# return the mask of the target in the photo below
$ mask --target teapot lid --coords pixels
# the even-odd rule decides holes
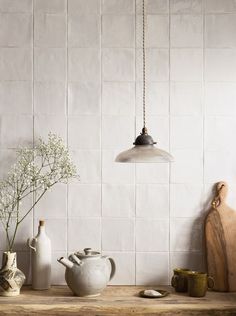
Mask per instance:
[[[101,253],[97,251],[94,251],[90,248],[86,248],[82,251],[84,252],[81,252],[79,251],[75,253],[76,256],[80,258],[98,257],[102,256],[101,255]]]

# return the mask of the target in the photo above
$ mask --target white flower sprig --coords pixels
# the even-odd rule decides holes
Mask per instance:
[[[8,250],[12,251],[14,244],[17,231],[19,226],[28,214],[33,210],[35,206],[47,191],[48,190],[57,183],[67,183],[70,178],[77,177],[76,167],[71,161],[68,150],[64,145],[62,139],[54,134],[49,133],[47,143],[40,138],[35,148],[23,148],[18,151],[16,164],[13,165],[5,180],[0,181],[0,219],[3,225],[6,235],[8,246]],[[33,196],[33,201],[31,206],[26,210],[22,210],[22,203],[29,195]]]

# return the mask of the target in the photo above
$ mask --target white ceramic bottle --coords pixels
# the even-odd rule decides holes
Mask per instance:
[[[36,237],[28,240],[28,245],[32,250],[31,255],[32,253],[31,260],[32,282],[32,288],[36,290],[45,290],[50,288],[51,282],[51,242],[46,234],[45,229],[45,222],[42,220],[39,221],[38,233]]]

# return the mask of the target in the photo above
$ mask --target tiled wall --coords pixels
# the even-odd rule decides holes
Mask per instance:
[[[17,146],[29,144],[40,135],[45,137],[50,130],[61,135],[69,146],[80,175],[80,182],[74,182],[67,186],[59,185],[42,200],[31,217],[24,223],[17,240],[19,264],[28,275],[29,255],[24,240],[36,233],[37,220],[44,217],[47,221],[47,230],[53,245],[53,284],[64,283],[63,268],[56,262],[56,258],[84,247],[92,247],[112,256],[117,261],[117,273],[113,284],[168,284],[173,266],[178,266],[203,269],[204,263],[202,252],[202,218],[213,183],[219,180],[227,180],[231,186],[230,203],[236,207],[236,152],[234,144],[236,125],[236,6],[235,0],[147,0],[147,106],[149,130],[160,146],[174,154],[175,162],[170,166],[166,164],[134,165],[113,163],[117,153],[130,147],[136,135],[140,132],[142,112],[141,0],[0,0],[0,171],[3,176],[13,161]],[[5,249],[3,236],[0,243],[0,250]]]

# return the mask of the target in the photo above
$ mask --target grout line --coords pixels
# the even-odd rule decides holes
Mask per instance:
[[[64,90],[65,88],[65,92],[66,112],[66,135],[67,149],[69,145],[68,138],[68,0],[66,2],[66,48],[65,52],[66,66],[66,76],[65,81],[66,79]],[[69,245],[68,231],[69,219],[68,198],[69,196],[68,186],[68,182],[66,185],[66,200],[67,198],[66,205],[66,210],[67,218],[66,223],[67,221],[66,236],[66,248],[67,246],[66,252],[68,255]]]
[[[205,126],[206,123],[205,118],[205,110],[206,112],[205,105],[205,53],[206,55],[205,48],[205,17],[206,7],[206,3],[204,0],[204,5],[202,14],[203,22],[202,20],[203,26],[203,32],[202,37],[203,45],[203,60],[202,79],[202,126],[203,129],[202,134],[202,153],[203,165],[202,178],[203,176],[202,182],[203,186],[203,190],[202,194],[204,195],[205,191],[205,129],[206,131]],[[202,241],[202,266],[204,266],[204,231],[203,229],[202,238],[203,236]]]
[[[100,241],[101,253],[103,249],[102,236],[102,228],[103,230],[102,223],[102,219],[103,211],[102,213],[103,200],[102,196],[103,188],[103,167],[102,169],[103,163],[103,157],[102,138],[103,116],[103,106],[102,108],[103,100],[102,94],[103,92],[103,72],[102,74],[103,60],[102,41],[102,16],[103,18],[102,11],[102,0],[100,0],[100,124],[101,122],[100,131],[100,178],[101,176],[100,183],[101,188],[100,192],[101,200],[100,208],[101,206],[100,217]]]
[[[136,185],[137,177],[137,165],[135,162],[134,167],[134,218],[134,244],[135,255],[134,258],[134,278],[135,276],[134,282],[136,286],[137,284],[137,249],[136,238],[136,234],[137,206],[137,183]],[[137,101],[136,97],[137,93],[136,71],[136,47],[137,33],[136,35],[137,29],[137,18],[136,14],[137,6],[136,0],[134,2],[135,7],[134,10],[134,24],[135,22],[134,31],[134,71],[135,81],[134,85],[135,89],[134,93],[135,101],[135,106],[134,125],[134,135],[136,135],[136,124],[137,106],[136,101]]]
[[[168,75],[169,83],[168,90],[169,88],[168,104],[169,124],[169,151],[170,153],[171,145],[171,96],[170,98],[171,88],[170,84],[171,82],[171,75],[170,77],[171,69],[171,60],[170,55],[171,51],[170,46],[171,48],[171,23],[170,4],[170,0],[169,0],[168,4],[169,12],[168,20],[169,28],[169,35],[168,33],[169,39],[169,61],[168,59],[169,65],[169,71]],[[168,164],[169,172],[169,194],[168,198],[169,208],[169,236],[168,234],[169,241],[169,245],[168,264],[168,283],[170,279],[171,257],[170,249],[171,235],[171,213],[170,215],[171,209],[171,197],[170,199],[171,191],[171,163]]]
[[[33,112],[32,121],[33,147],[34,149],[35,143],[35,113],[34,94],[35,90],[34,71],[34,31],[35,27],[34,14],[34,0],[32,2],[32,114]],[[35,233],[34,223],[35,215],[35,208],[33,208],[32,217],[33,235],[34,237]],[[33,198],[33,204],[35,200],[35,191],[33,194],[32,200]]]

